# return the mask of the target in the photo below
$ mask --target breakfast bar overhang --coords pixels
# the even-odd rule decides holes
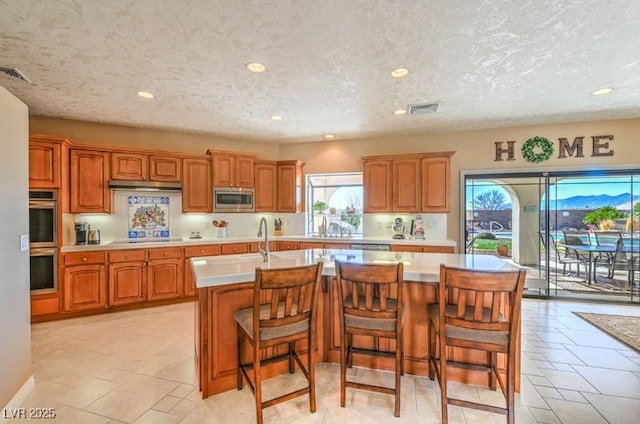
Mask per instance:
[[[404,265],[404,297],[405,301],[404,330],[404,373],[428,377],[427,305],[436,301],[440,264],[459,268],[488,271],[515,270],[515,266],[497,257],[488,255],[476,255],[324,249],[307,249],[294,251],[272,252],[268,263],[258,254],[201,257],[191,258],[190,263],[198,291],[195,309],[195,356],[200,390],[203,398],[236,388],[237,348],[236,326],[233,316],[235,311],[252,306],[253,282],[256,267],[275,268],[302,266],[320,261],[324,262],[322,287],[318,296],[316,310],[317,328],[316,357],[319,362],[339,363],[339,330],[337,290],[335,283],[335,260],[363,263],[389,263],[402,261]],[[449,368],[449,378],[466,383],[487,385],[488,374],[469,369]],[[393,369],[392,358],[361,356],[354,354],[353,366],[387,370]],[[487,353],[457,348],[450,351],[449,359],[486,365]],[[286,373],[286,363],[278,363],[268,366],[265,376]],[[370,348],[375,341],[371,337],[354,338],[354,345]],[[520,347],[517,355],[516,386],[518,390],[520,379]],[[264,353],[269,356],[286,352],[286,345]],[[394,343],[381,338],[379,347],[385,350],[385,343]]]

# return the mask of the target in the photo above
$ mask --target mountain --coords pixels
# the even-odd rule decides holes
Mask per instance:
[[[633,200],[630,193],[624,193],[615,196],[611,196],[606,194],[583,196],[575,196],[550,202],[550,207],[553,209],[597,209],[604,206],[612,206],[622,210],[630,210],[635,202],[640,201],[640,195],[633,196]]]

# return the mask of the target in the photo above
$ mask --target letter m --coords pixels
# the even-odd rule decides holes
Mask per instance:
[[[571,145],[566,138],[560,136],[559,141],[559,153],[558,158],[573,157],[575,152],[575,157],[584,157],[583,152],[583,143],[584,137],[576,137]]]

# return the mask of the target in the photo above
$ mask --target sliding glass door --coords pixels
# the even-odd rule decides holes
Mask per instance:
[[[633,171],[608,171],[596,173],[573,172],[510,174],[481,174],[465,176],[465,240],[467,253],[497,255],[528,269],[526,295],[531,296],[574,298],[613,301],[639,302],[640,272],[640,173]]]

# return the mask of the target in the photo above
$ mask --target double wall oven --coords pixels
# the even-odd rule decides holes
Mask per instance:
[[[53,190],[31,190],[29,194],[29,228],[30,250],[30,287],[33,294],[40,294],[57,291],[57,191]]]

